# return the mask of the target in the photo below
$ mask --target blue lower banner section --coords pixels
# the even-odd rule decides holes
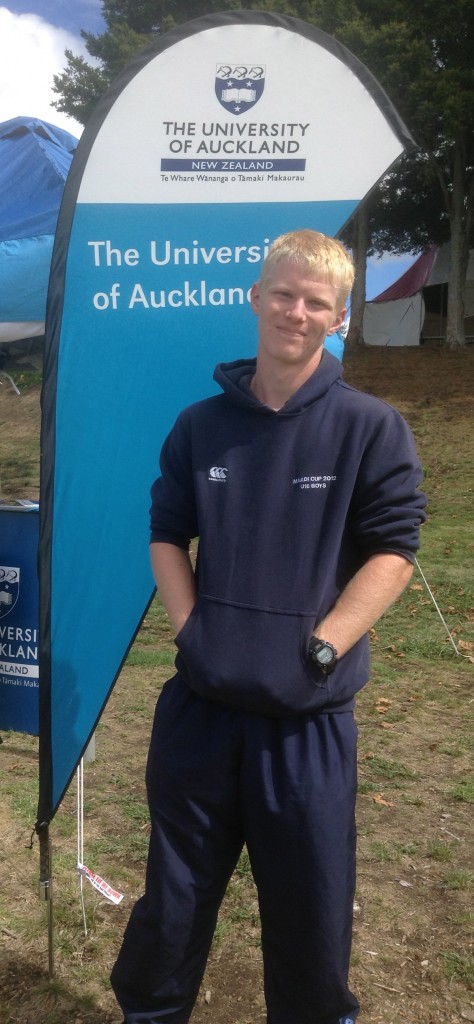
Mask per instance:
[[[354,209],[356,201],[339,203],[145,206],[141,205],[78,205],[75,210],[68,255],[57,379],[55,468],[51,568],[51,651],[51,731],[53,808],[57,806],[94,729],[154,589],[148,551],[150,487],[157,474],[160,448],[181,408],[218,390],[211,377],[218,362],[254,356],[257,342],[256,321],[249,303],[249,290],[260,275],[261,263],[274,237],[292,228],[311,227],[334,235]]]
[[[38,648],[39,644],[37,554],[39,529],[39,513],[37,509],[24,510],[19,502],[17,507],[0,507],[0,728],[37,735],[39,731],[38,691],[39,687]]]

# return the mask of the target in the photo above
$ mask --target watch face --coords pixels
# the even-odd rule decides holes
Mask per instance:
[[[318,666],[321,672],[327,675],[331,673],[335,670],[337,661],[337,652],[333,645],[318,638],[313,635],[310,640],[309,647],[309,656]]]
[[[334,659],[334,652],[330,647],[325,645],[317,653],[317,660],[322,664],[326,665],[331,663]]]

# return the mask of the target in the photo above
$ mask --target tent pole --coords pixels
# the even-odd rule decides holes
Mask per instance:
[[[47,903],[48,939],[48,957],[49,977],[51,980],[54,976],[53,917],[52,867],[52,849],[48,823],[42,823],[35,827],[39,838],[40,854],[40,868],[39,891],[40,900]]]

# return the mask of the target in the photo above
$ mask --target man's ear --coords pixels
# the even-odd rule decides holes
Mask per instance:
[[[345,319],[347,310],[344,307],[338,314],[333,323],[327,332],[327,335],[331,335],[337,332],[342,325]]]
[[[252,285],[250,296],[250,301],[251,307],[254,312],[257,316],[259,312],[260,290],[260,285],[258,281]]]

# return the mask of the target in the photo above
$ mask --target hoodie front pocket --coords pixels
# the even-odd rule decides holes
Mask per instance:
[[[315,710],[327,703],[330,680],[308,661],[307,652],[309,639],[314,623],[314,616],[231,605],[200,595],[188,619],[175,639],[179,654],[177,666],[192,687],[201,695],[265,714],[292,714]]]

